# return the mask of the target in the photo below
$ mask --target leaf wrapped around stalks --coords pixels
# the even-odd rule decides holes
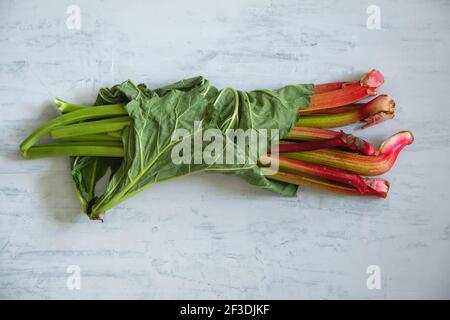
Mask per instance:
[[[19,147],[24,158],[59,156],[71,156],[71,173],[82,208],[91,219],[97,219],[106,211],[154,184],[200,172],[218,172],[239,176],[251,184],[287,196],[296,195],[297,185],[308,185],[351,194],[386,197],[390,184],[384,179],[362,177],[382,174],[392,167],[401,149],[414,141],[410,131],[401,132],[385,141],[378,150],[364,140],[344,132],[325,129],[362,121],[366,127],[393,117],[395,104],[389,96],[382,95],[366,103],[355,104],[361,100],[374,95],[385,79],[379,71],[373,69],[358,81],[328,83],[320,85],[306,84],[290,85],[274,90],[257,90],[245,92],[229,88],[218,89],[202,77],[194,77],[152,90],[142,84],[136,85],[129,80],[110,88],[100,89],[94,106],[74,104],[55,98],[55,104],[62,114],[35,130]],[[257,141],[257,158],[279,165],[280,171],[267,176],[267,168],[248,155],[254,145],[251,140],[241,145],[228,135],[230,130],[254,130],[258,132],[276,130],[283,139],[278,146],[282,157],[276,158],[273,154],[265,155],[272,147],[272,140],[266,135],[264,145]],[[209,129],[216,130],[224,144],[215,151],[209,162],[195,160],[198,155],[203,156],[209,144],[200,138],[200,152],[194,147],[199,134],[202,138]],[[229,146],[233,152],[233,162],[217,161],[227,154]],[[35,144],[47,134],[55,141],[48,144]],[[106,188],[98,191],[97,183],[106,177]],[[182,161],[175,162],[172,156],[182,150]],[[177,136],[180,130],[185,134]]]

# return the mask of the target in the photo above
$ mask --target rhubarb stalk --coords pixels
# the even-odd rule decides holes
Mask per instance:
[[[94,106],[87,105],[83,105],[70,103],[58,98],[54,98],[54,103],[58,110],[63,114],[79,110],[82,109],[91,108]],[[124,106],[124,104],[113,104],[116,106]]]
[[[47,157],[70,156],[89,156],[112,157],[123,157],[124,153],[122,144],[121,142],[105,141],[99,142],[68,142],[61,144],[48,144],[33,146],[24,153],[24,157],[28,159]]]
[[[364,195],[368,195],[379,196],[379,194],[387,194],[388,189],[389,185],[386,180],[380,179],[364,179],[367,185],[372,185],[373,189],[378,191],[372,194],[363,194],[357,189],[351,186],[347,185],[320,179],[314,177],[310,177],[294,174],[282,172],[275,173],[277,174],[267,176],[267,178],[274,180],[300,185],[313,187],[323,189],[334,192],[344,193],[345,194],[361,196]]]
[[[355,82],[333,82],[335,83],[331,83],[319,84],[314,86],[314,94],[319,94],[336,90],[341,89],[346,86],[351,84]]]
[[[300,118],[296,125],[298,126],[320,128],[331,128],[340,127],[359,122],[365,122],[364,128],[377,124],[394,117],[395,113],[395,101],[386,95],[381,95],[367,103],[342,107],[348,110],[341,113],[329,114],[319,114],[307,115]]]
[[[294,127],[283,139],[291,140],[310,141],[310,142],[295,143],[287,144],[287,143],[279,145],[279,152],[291,152],[308,151],[332,147],[341,147],[358,151],[365,155],[371,155],[375,154],[375,149],[371,144],[362,139],[346,133],[337,131],[313,128],[298,127]]]
[[[305,110],[310,110],[318,111],[352,104],[371,96],[376,95],[376,89],[384,83],[384,79],[381,73],[377,70],[373,70],[363,76],[359,82],[353,83],[345,86],[340,89],[314,94],[309,105]]]
[[[81,121],[92,119],[96,119],[114,116],[127,115],[126,110],[120,105],[107,105],[103,106],[98,106],[94,108],[84,108],[62,115],[51,120],[42,126],[37,129],[22,142],[20,149],[25,158],[27,150],[36,142],[41,138],[49,133],[54,129],[58,127],[74,123]]]
[[[355,174],[337,169],[305,162],[281,157],[280,158],[264,156],[260,159],[266,163],[270,163],[277,166],[282,172],[313,176],[315,178],[327,180],[349,185],[356,189],[363,195],[373,195],[381,197],[386,197],[389,187],[389,185],[387,181],[383,179],[365,179]]]
[[[131,121],[130,117],[126,116],[127,117],[117,117],[109,118],[101,120],[85,122],[69,125],[58,127],[52,130],[50,134],[53,139],[58,139],[67,138],[73,136],[88,134],[106,133],[123,129],[124,127],[129,126]]]
[[[317,164],[330,166],[359,174],[367,176],[373,176],[380,175],[388,171],[394,164],[400,151],[406,146],[412,143],[414,140],[413,134],[409,131],[402,131],[388,138],[379,148],[375,155],[369,156],[339,150],[329,149],[324,149],[312,151],[284,153],[283,156],[290,158]]]

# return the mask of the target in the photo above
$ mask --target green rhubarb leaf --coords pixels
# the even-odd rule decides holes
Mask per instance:
[[[227,135],[226,129],[249,129],[262,130],[278,129],[282,137],[293,127],[298,119],[298,109],[306,108],[313,93],[313,85],[290,85],[277,90],[258,90],[247,92],[226,88],[219,91],[202,77],[195,77],[152,91],[141,85],[136,86],[131,81],[127,81],[110,89],[101,89],[97,103],[107,103],[128,102],[125,107],[132,120],[131,125],[122,131],[122,139],[124,147],[124,157],[119,168],[113,173],[104,193],[90,201],[87,210],[92,218],[96,218],[102,213],[150,186],[160,182],[200,172],[220,172],[239,176],[255,186],[268,189],[283,195],[293,196],[298,188],[291,184],[268,180],[261,172],[260,168],[248,157],[248,152],[251,147],[249,143],[239,145]],[[224,142],[223,147],[212,154],[214,159],[224,155],[227,146],[235,150],[235,160],[233,164],[221,164],[213,161],[209,164],[203,162],[196,164],[195,159],[199,153],[191,152],[191,157],[187,163],[175,164],[172,160],[172,150],[186,144],[194,151],[195,139],[199,134],[203,135],[207,129],[218,129]],[[179,129],[184,129],[187,134],[180,140],[173,140],[173,133]],[[201,153],[208,149],[208,142],[202,141]],[[88,180],[84,176],[79,180]],[[194,125],[201,122],[201,127]]]
[[[82,206],[84,212],[86,212],[90,204],[96,197],[95,192],[95,188],[99,180],[104,177],[109,168],[114,173],[120,165],[122,161],[118,158],[96,157],[78,157],[71,157],[71,174],[76,188],[77,194]]]

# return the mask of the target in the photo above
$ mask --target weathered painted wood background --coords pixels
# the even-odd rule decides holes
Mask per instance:
[[[281,298],[450,298],[450,197],[449,193],[450,159],[450,1],[312,1],[279,0],[227,1],[21,1],[3,0],[0,6],[0,298]],[[245,89],[280,86],[289,83],[353,79],[375,66],[383,71],[387,81],[381,92],[392,94],[398,102],[398,114],[394,120],[359,133],[377,144],[392,133],[405,129],[414,130],[416,142],[401,154],[394,169],[386,175],[393,187],[387,200],[342,197],[311,189],[302,189],[297,198],[280,198],[252,187],[237,179],[216,175],[200,175],[155,186],[109,212],[104,223],[91,222],[81,213],[69,179],[67,159],[22,160],[17,151],[19,143],[33,128],[56,115],[50,99],[55,96],[72,101],[91,103],[99,87],[111,85],[129,78],[153,86],[200,74],[219,86],[227,85]],[[369,30],[366,25],[368,5],[377,5],[381,10],[381,30]],[[367,267],[377,265],[381,272],[381,289],[369,290],[366,284]],[[68,29],[67,6],[76,4],[81,11],[81,29]],[[69,290],[67,268],[72,265],[79,266],[81,271],[81,289]]]

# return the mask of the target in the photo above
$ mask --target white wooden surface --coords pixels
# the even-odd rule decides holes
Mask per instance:
[[[450,214],[449,210],[450,136],[450,36],[450,1],[326,1],[322,0],[184,1],[21,1],[3,0],[0,6],[0,298],[88,298],[268,298],[283,299],[306,298],[450,298]],[[157,185],[110,211],[102,223],[89,221],[80,211],[69,177],[67,159],[22,160],[17,152],[19,143],[32,129],[55,116],[50,100],[54,95],[71,101],[91,103],[99,87],[111,85],[129,78],[153,86],[200,74],[219,86],[227,85],[245,89],[279,86],[290,83],[352,79],[375,66],[384,72],[387,81],[381,92],[391,94],[398,103],[397,119],[358,133],[376,143],[399,130],[412,129],[417,141],[401,154],[395,167],[386,176],[392,183],[389,199],[384,200],[343,197],[311,189],[302,189],[297,198],[282,198],[254,188],[237,179],[218,175],[201,175]],[[67,6],[77,4],[81,10],[81,29],[75,30],[66,28]],[[381,30],[368,30],[366,9],[373,3],[381,8]],[[375,264],[381,268],[381,290],[368,290],[366,268]],[[81,289],[69,290],[66,285],[69,264],[81,267]]]

